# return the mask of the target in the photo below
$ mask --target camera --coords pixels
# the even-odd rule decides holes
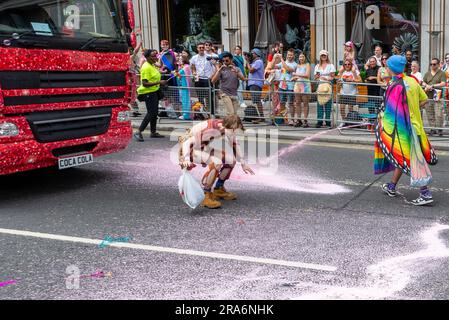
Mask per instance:
[[[211,55],[209,55],[205,58],[209,61],[214,60],[221,62],[221,60],[219,56],[220,55],[213,54]]]
[[[243,54],[245,58],[246,59],[251,63],[253,62],[253,58],[251,53],[247,52],[244,52]]]

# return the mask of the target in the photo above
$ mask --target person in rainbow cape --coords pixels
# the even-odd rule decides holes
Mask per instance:
[[[383,105],[379,113],[376,125],[376,138],[374,164],[375,174],[382,174],[394,171],[391,182],[382,186],[382,190],[391,197],[397,197],[396,187],[403,173],[411,176],[411,186],[421,188],[420,196],[410,204],[421,206],[433,203],[433,198],[429,186],[432,181],[432,175],[428,165],[436,165],[438,160],[425,132],[420,110],[427,102],[427,95],[415,79],[405,75],[406,60],[404,56],[394,55],[387,62],[387,67],[393,78],[386,91]]]

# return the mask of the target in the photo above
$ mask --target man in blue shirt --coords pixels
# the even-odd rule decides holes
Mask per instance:
[[[261,92],[263,87],[264,81],[264,77],[265,69],[264,64],[261,58],[262,54],[259,49],[256,48],[251,51],[253,58],[253,62],[248,65],[249,72],[248,83],[248,87],[251,92],[252,100],[253,104],[258,108],[258,112],[261,119],[257,119],[252,122],[259,123],[263,121],[263,107],[261,101]]]

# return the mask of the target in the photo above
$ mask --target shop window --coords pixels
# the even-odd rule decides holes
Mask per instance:
[[[408,50],[412,50],[415,58],[418,58],[420,54],[420,0],[390,0],[386,1],[366,0],[355,0],[347,5],[346,26],[347,24],[347,39],[351,39],[351,34],[354,28],[356,28],[355,21],[357,13],[357,8],[359,4],[363,4],[365,8],[366,19],[364,27],[369,29],[372,37],[371,53],[375,45],[379,45],[383,48],[383,52],[391,54],[395,53],[404,54]],[[370,58],[365,55],[364,59]]]
[[[273,8],[273,14],[278,28],[282,36],[282,41],[286,49],[292,48],[296,49],[297,53],[304,52],[308,57],[310,54],[310,15],[309,10],[300,8],[290,5],[273,1],[269,1]],[[307,6],[312,7],[314,6],[314,0],[289,0],[289,2],[296,3]],[[266,0],[259,0],[258,11],[258,19],[261,16]],[[259,25],[258,20],[256,26]]]
[[[196,51],[196,46],[198,42],[210,41],[215,44],[219,44],[222,42],[221,35],[221,19],[220,0],[160,0],[159,8],[164,10],[158,10],[162,14],[163,24],[165,27],[165,33],[161,35],[161,38],[168,39],[171,43],[172,47],[179,48],[186,48],[191,51]]]

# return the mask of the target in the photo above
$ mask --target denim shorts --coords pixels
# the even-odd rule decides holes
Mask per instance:
[[[280,99],[281,103],[285,103],[288,101],[289,105],[290,104],[294,103],[294,99],[295,95],[293,91],[280,89],[279,90]]]

